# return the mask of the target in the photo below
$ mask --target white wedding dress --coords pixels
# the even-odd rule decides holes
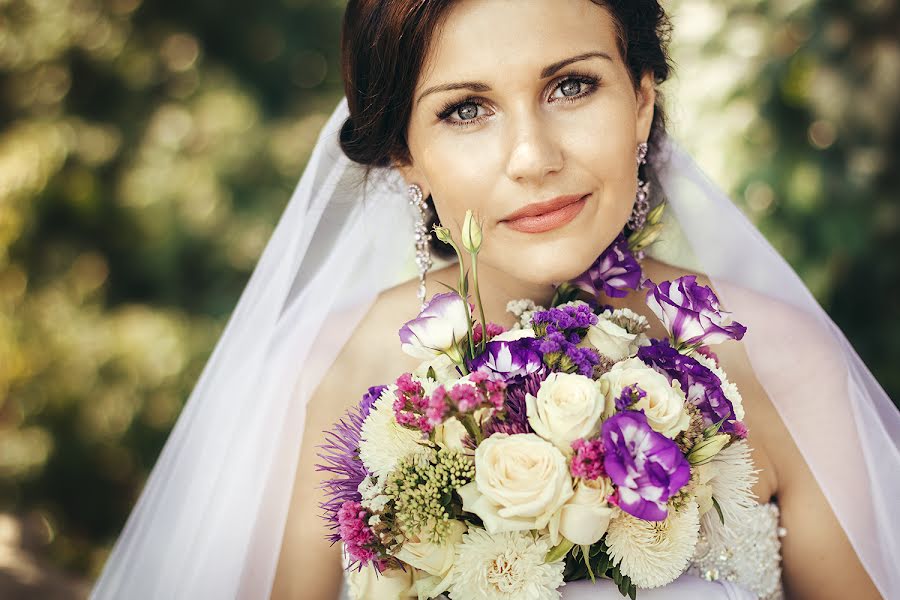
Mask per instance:
[[[638,597],[647,600],[658,597],[692,600],[703,598],[720,598],[732,600],[755,598],[762,600],[782,600],[783,594],[781,579],[781,539],[787,531],[779,525],[779,510],[776,503],[755,505],[750,517],[733,528],[734,544],[712,543],[702,533],[696,547],[694,556],[683,576],[673,584],[652,590],[639,590]],[[612,600],[623,597],[609,581],[598,582],[582,581],[569,583],[562,589],[564,600]],[[341,600],[350,600],[345,576]],[[715,581],[718,585],[703,584]]]

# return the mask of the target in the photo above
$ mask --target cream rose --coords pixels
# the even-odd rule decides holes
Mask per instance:
[[[449,418],[441,424],[436,426],[434,430],[434,440],[440,447],[471,454],[470,450],[464,446],[463,440],[467,434],[466,429],[457,418]]]
[[[453,565],[456,548],[467,529],[466,525],[460,521],[455,520],[450,522],[450,529],[444,544],[436,544],[426,541],[422,541],[417,538],[408,539],[394,555],[398,559],[431,575],[437,576],[442,578],[447,575]]]
[[[613,491],[610,482],[605,478],[601,478],[595,481],[581,480],[576,486],[574,496],[560,509],[559,533],[568,540],[577,545],[591,545],[599,541],[606,531],[615,509],[608,505],[607,498]]]
[[[623,360],[635,354],[639,346],[638,335],[630,333],[624,328],[609,320],[601,317],[596,325],[591,326],[588,330],[586,337],[587,342],[601,354],[614,361]]]
[[[651,427],[669,438],[674,438],[678,433],[688,428],[691,419],[684,407],[686,399],[679,382],[674,380],[670,383],[664,375],[647,366],[639,358],[631,358],[616,364],[606,373],[600,377],[599,383],[606,398],[606,415],[613,414],[615,400],[621,395],[623,388],[635,384],[647,393],[635,406],[635,410],[643,410]]]
[[[566,453],[571,453],[571,443],[578,438],[587,437],[597,432],[605,403],[599,383],[580,374],[551,373],[541,385],[536,396],[526,395],[526,410],[529,423],[536,433],[551,442]]]
[[[521,434],[511,435],[498,433],[483,441],[475,451],[476,479],[458,490],[464,510],[479,515],[489,533],[538,529],[546,527],[562,505],[573,496],[572,480],[565,457],[558,448],[534,434]]]
[[[398,569],[390,569],[378,574],[373,566],[369,565],[359,570],[352,569],[347,573],[349,597],[353,600],[371,600],[376,598],[380,600],[406,600],[412,598],[419,598],[415,588],[413,568],[405,571]]]

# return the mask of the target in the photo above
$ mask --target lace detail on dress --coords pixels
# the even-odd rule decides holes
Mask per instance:
[[[754,506],[752,517],[737,527],[735,544],[712,544],[702,531],[688,572],[708,580],[724,580],[732,582],[756,594],[763,600],[781,600],[783,596],[781,577],[781,539],[787,532],[779,526],[779,509],[775,503]]]

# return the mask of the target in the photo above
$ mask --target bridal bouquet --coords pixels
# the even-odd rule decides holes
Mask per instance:
[[[327,436],[319,468],[330,473],[323,512],[349,560],[351,596],[385,598],[471,598],[557,599],[566,580],[610,578],[624,595],[634,598],[638,589],[667,585],[686,570],[702,528],[707,536],[728,535],[728,523],[754,502],[750,490],[754,476],[748,450],[740,394],[719,366],[710,345],[744,336],[745,328],[720,309],[716,295],[690,276],[657,284],[646,281],[624,235],[620,235],[584,275],[559,287],[549,309],[521,299],[507,306],[519,321],[510,331],[485,320],[478,291],[477,259],[482,233],[469,214],[460,241],[472,258],[474,296],[481,314],[479,323],[469,296],[467,273],[460,273],[459,289],[433,296],[418,316],[398,331],[403,350],[423,361],[419,368],[387,385],[373,387]],[[666,339],[647,339],[648,319],[630,310],[599,305],[600,295],[623,297],[626,289],[647,289],[647,304],[669,333]],[[438,238],[462,252],[445,229],[436,228]]]

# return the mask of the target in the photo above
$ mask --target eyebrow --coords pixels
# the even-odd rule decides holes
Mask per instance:
[[[483,82],[469,81],[470,82],[449,83],[436,85],[428,88],[422,92],[416,101],[417,105],[426,96],[433,93],[464,89],[476,92],[486,92],[491,90],[490,86]],[[540,77],[542,79],[549,77],[570,64],[592,58],[601,58],[612,62],[613,60],[608,53],[598,51],[594,51],[584,53],[558,61],[547,66],[542,69]]]

